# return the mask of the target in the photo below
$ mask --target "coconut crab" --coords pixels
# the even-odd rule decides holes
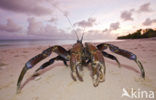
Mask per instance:
[[[80,41],[79,38],[76,43],[73,45],[71,49],[67,50],[61,46],[58,45],[52,46],[45,50],[43,52],[32,58],[26,63],[22,70],[20,75],[18,79],[17,86],[17,91],[21,90],[20,89],[21,83],[23,78],[27,71],[33,67],[42,60],[46,58],[52,54],[52,53],[56,53],[58,56],[55,57],[46,62],[37,69],[33,75],[38,75],[38,71],[39,71],[45,68],[54,63],[54,61],[60,60],[61,61],[67,66],[67,62],[69,61],[70,62],[71,74],[72,77],[75,82],[78,78],[80,81],[84,81],[83,80],[81,73],[84,65],[86,66],[89,64],[91,64],[92,76],[93,82],[93,86],[97,87],[99,84],[99,83],[104,81],[105,79],[105,74],[106,68],[104,60],[104,57],[114,60],[117,62],[119,67],[120,67],[120,64],[117,58],[111,54],[108,53],[104,51],[105,49],[109,48],[111,52],[118,54],[136,62],[136,63],[140,69],[142,78],[145,78],[145,74],[144,69],[140,61],[138,60],[136,55],[126,50],[121,49],[118,47],[114,45],[106,43],[103,43],[99,44],[96,46],[90,43],[82,43],[83,35]]]

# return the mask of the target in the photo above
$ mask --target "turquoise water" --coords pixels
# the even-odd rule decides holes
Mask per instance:
[[[41,46],[45,46],[60,45],[71,44],[76,43],[76,40],[0,40],[0,48],[19,48],[28,47]],[[82,42],[89,42],[96,43],[100,42],[115,41],[120,41],[118,40],[85,40]]]

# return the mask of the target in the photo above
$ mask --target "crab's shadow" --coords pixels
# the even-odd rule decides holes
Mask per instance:
[[[24,87],[25,86],[30,82],[34,80],[35,80],[35,78],[43,74],[52,69],[56,67],[67,67],[61,63],[57,63],[59,64],[55,64],[48,67],[44,69],[39,71],[38,74],[40,75],[33,75],[27,78],[21,86],[20,90],[21,88],[21,91]]]
[[[135,69],[133,66],[132,66],[125,64],[120,63],[120,67],[130,70],[136,73],[141,74],[136,68],[137,68],[137,64]],[[112,61],[106,59],[106,62],[114,65],[117,67],[118,67],[116,62]],[[106,65],[106,67],[107,67],[107,66]]]
[[[25,85],[26,87],[26,83],[27,84],[33,80],[35,80],[35,78],[43,74],[52,69],[56,67],[64,67],[62,66],[67,67],[61,63],[57,63],[59,64],[55,64],[48,67],[40,71],[39,70],[39,75],[35,76],[33,75],[26,79],[26,80],[21,86],[21,91],[24,87]],[[121,68],[122,67],[129,70],[134,72],[140,74],[140,73],[137,69],[132,67],[132,66],[124,64],[121,64]],[[113,61],[107,60],[106,61],[106,62],[114,65],[117,67],[118,67],[117,63]],[[89,70],[92,70],[90,69],[92,68],[88,67]],[[69,66],[68,65],[68,67],[69,67]],[[106,67],[107,67],[107,66],[106,65]]]

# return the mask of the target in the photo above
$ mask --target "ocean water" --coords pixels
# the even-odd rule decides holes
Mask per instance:
[[[0,48],[23,48],[27,47],[42,46],[46,46],[59,45],[72,44],[76,43],[76,40],[0,40]],[[101,42],[116,41],[121,41],[119,40],[84,40],[83,43],[85,42],[89,42],[96,43]]]

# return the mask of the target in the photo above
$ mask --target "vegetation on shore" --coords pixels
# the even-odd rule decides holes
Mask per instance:
[[[156,37],[156,30],[152,29],[140,29],[135,32],[124,36],[120,36],[116,38],[118,39],[136,39],[147,38]]]

